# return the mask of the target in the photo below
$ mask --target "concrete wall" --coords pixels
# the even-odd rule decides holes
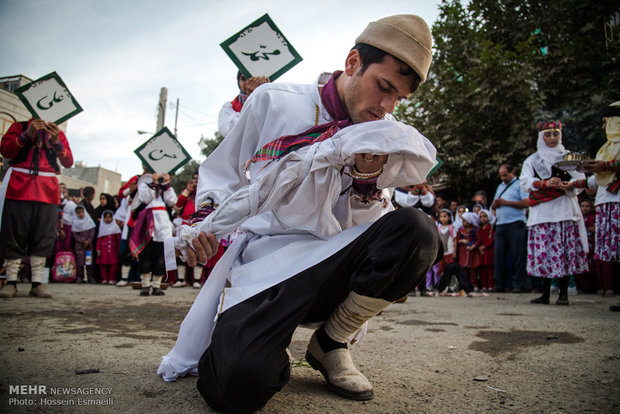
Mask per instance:
[[[96,199],[92,202],[96,207],[98,204],[98,198],[100,193],[107,193],[113,195],[117,194],[121,186],[121,174],[101,167],[74,167],[67,169],[62,168],[62,173],[58,176],[59,182],[65,183],[68,188],[78,189],[87,186],[91,186],[95,188]]]

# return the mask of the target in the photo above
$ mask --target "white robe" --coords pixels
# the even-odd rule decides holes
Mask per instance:
[[[138,189],[136,197],[137,201],[146,205],[146,209],[153,209],[154,229],[152,240],[158,242],[163,242],[165,238],[172,235],[172,225],[167,211],[159,209],[154,209],[169,206],[175,206],[177,198],[173,188],[171,186],[159,196],[156,195],[156,191],[148,186],[153,180],[150,174],[145,174],[138,180]]]
[[[176,345],[164,358],[157,372],[167,381],[173,381],[179,376],[197,373],[198,360],[209,344],[214,323],[219,313],[262,291],[295,275],[330,256],[354,240],[383,214],[391,209],[388,192],[384,201],[362,204],[351,198],[350,177],[340,172],[354,164],[354,156],[358,153],[391,154],[377,182],[379,188],[395,187],[421,183],[435,164],[436,152],[431,143],[412,127],[389,121],[376,121],[347,127],[327,140],[291,153],[265,167],[253,180],[220,202],[221,206],[194,229],[186,227],[186,238],[181,233],[174,242],[178,247],[201,231],[212,232],[219,236],[225,235],[241,223],[242,236],[236,240],[217,264],[182,324]]]

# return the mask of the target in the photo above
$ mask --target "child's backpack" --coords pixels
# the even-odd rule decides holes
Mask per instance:
[[[458,263],[449,263],[451,264],[446,264],[444,272],[441,277],[435,288],[441,293],[447,289],[452,292],[459,292],[462,288],[467,294],[474,290],[465,271]]]
[[[64,251],[57,254],[53,265],[51,269],[52,280],[56,282],[74,282],[76,279],[76,262],[75,257],[73,253],[68,251]]]

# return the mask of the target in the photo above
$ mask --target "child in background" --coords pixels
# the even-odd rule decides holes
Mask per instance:
[[[454,240],[456,236],[456,231],[452,223],[452,215],[450,210],[446,209],[442,209],[439,213],[439,218],[438,229],[443,246],[444,251],[444,255],[442,259],[438,264],[438,275],[440,278],[445,269],[446,264],[455,263],[455,244]],[[435,286],[438,282],[438,278],[435,279],[434,284]]]
[[[115,221],[112,210],[105,210],[102,215],[103,217],[99,227],[99,231],[96,244],[97,258],[97,263],[100,267],[101,280],[102,284],[108,284],[115,285],[119,269],[120,257],[120,248],[121,230]]]
[[[470,277],[470,281],[475,292],[479,292],[479,287],[477,270],[480,264],[480,256],[478,252],[478,248],[479,242],[477,232],[479,225],[479,216],[472,212],[466,212],[461,215],[462,226],[457,233],[457,258],[459,265],[466,269]]]
[[[76,261],[76,274],[77,276],[76,283],[96,283],[93,273],[92,263],[88,263],[87,257],[92,258],[92,244],[95,234],[95,224],[91,217],[86,212],[82,205],[75,206],[75,216],[73,220],[71,231],[74,242],[73,251]],[[85,265],[87,278],[85,278],[84,269]]]
[[[494,232],[493,225],[495,221],[494,215],[488,209],[482,209],[479,214],[480,221],[479,238],[480,242],[478,249],[480,256],[480,265],[479,270],[481,283],[483,292],[490,291],[493,287],[494,259]]]
[[[462,215],[468,211],[467,207],[464,205],[459,205],[457,208],[457,213],[456,217],[453,221],[454,228],[457,230],[461,228],[462,226]]]

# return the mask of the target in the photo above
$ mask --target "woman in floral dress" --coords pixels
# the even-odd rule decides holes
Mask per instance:
[[[620,101],[612,104],[601,113],[604,122],[603,127],[606,133],[607,141],[599,150],[595,160],[585,164],[585,170],[596,174],[588,180],[589,187],[598,186],[595,202],[596,208],[596,222],[594,260],[600,260],[602,264],[601,269],[604,293],[607,297],[613,295],[613,271],[614,262],[620,262],[620,181],[618,172],[620,171]]]
[[[562,126],[560,121],[548,121],[538,125],[539,134],[536,153],[529,156],[523,164],[520,180],[522,190],[529,193],[529,202],[530,208],[527,225],[529,229],[528,244],[527,271],[530,276],[542,278],[542,296],[531,301],[532,303],[549,304],[551,279],[558,278],[561,290],[556,305],[568,305],[568,297],[567,293],[570,276],[588,271],[586,254],[588,250],[587,235],[577,196],[581,190],[575,188],[575,181],[585,179],[585,174],[574,171],[568,172],[559,169],[553,165],[562,160],[567,151],[562,144]]]

